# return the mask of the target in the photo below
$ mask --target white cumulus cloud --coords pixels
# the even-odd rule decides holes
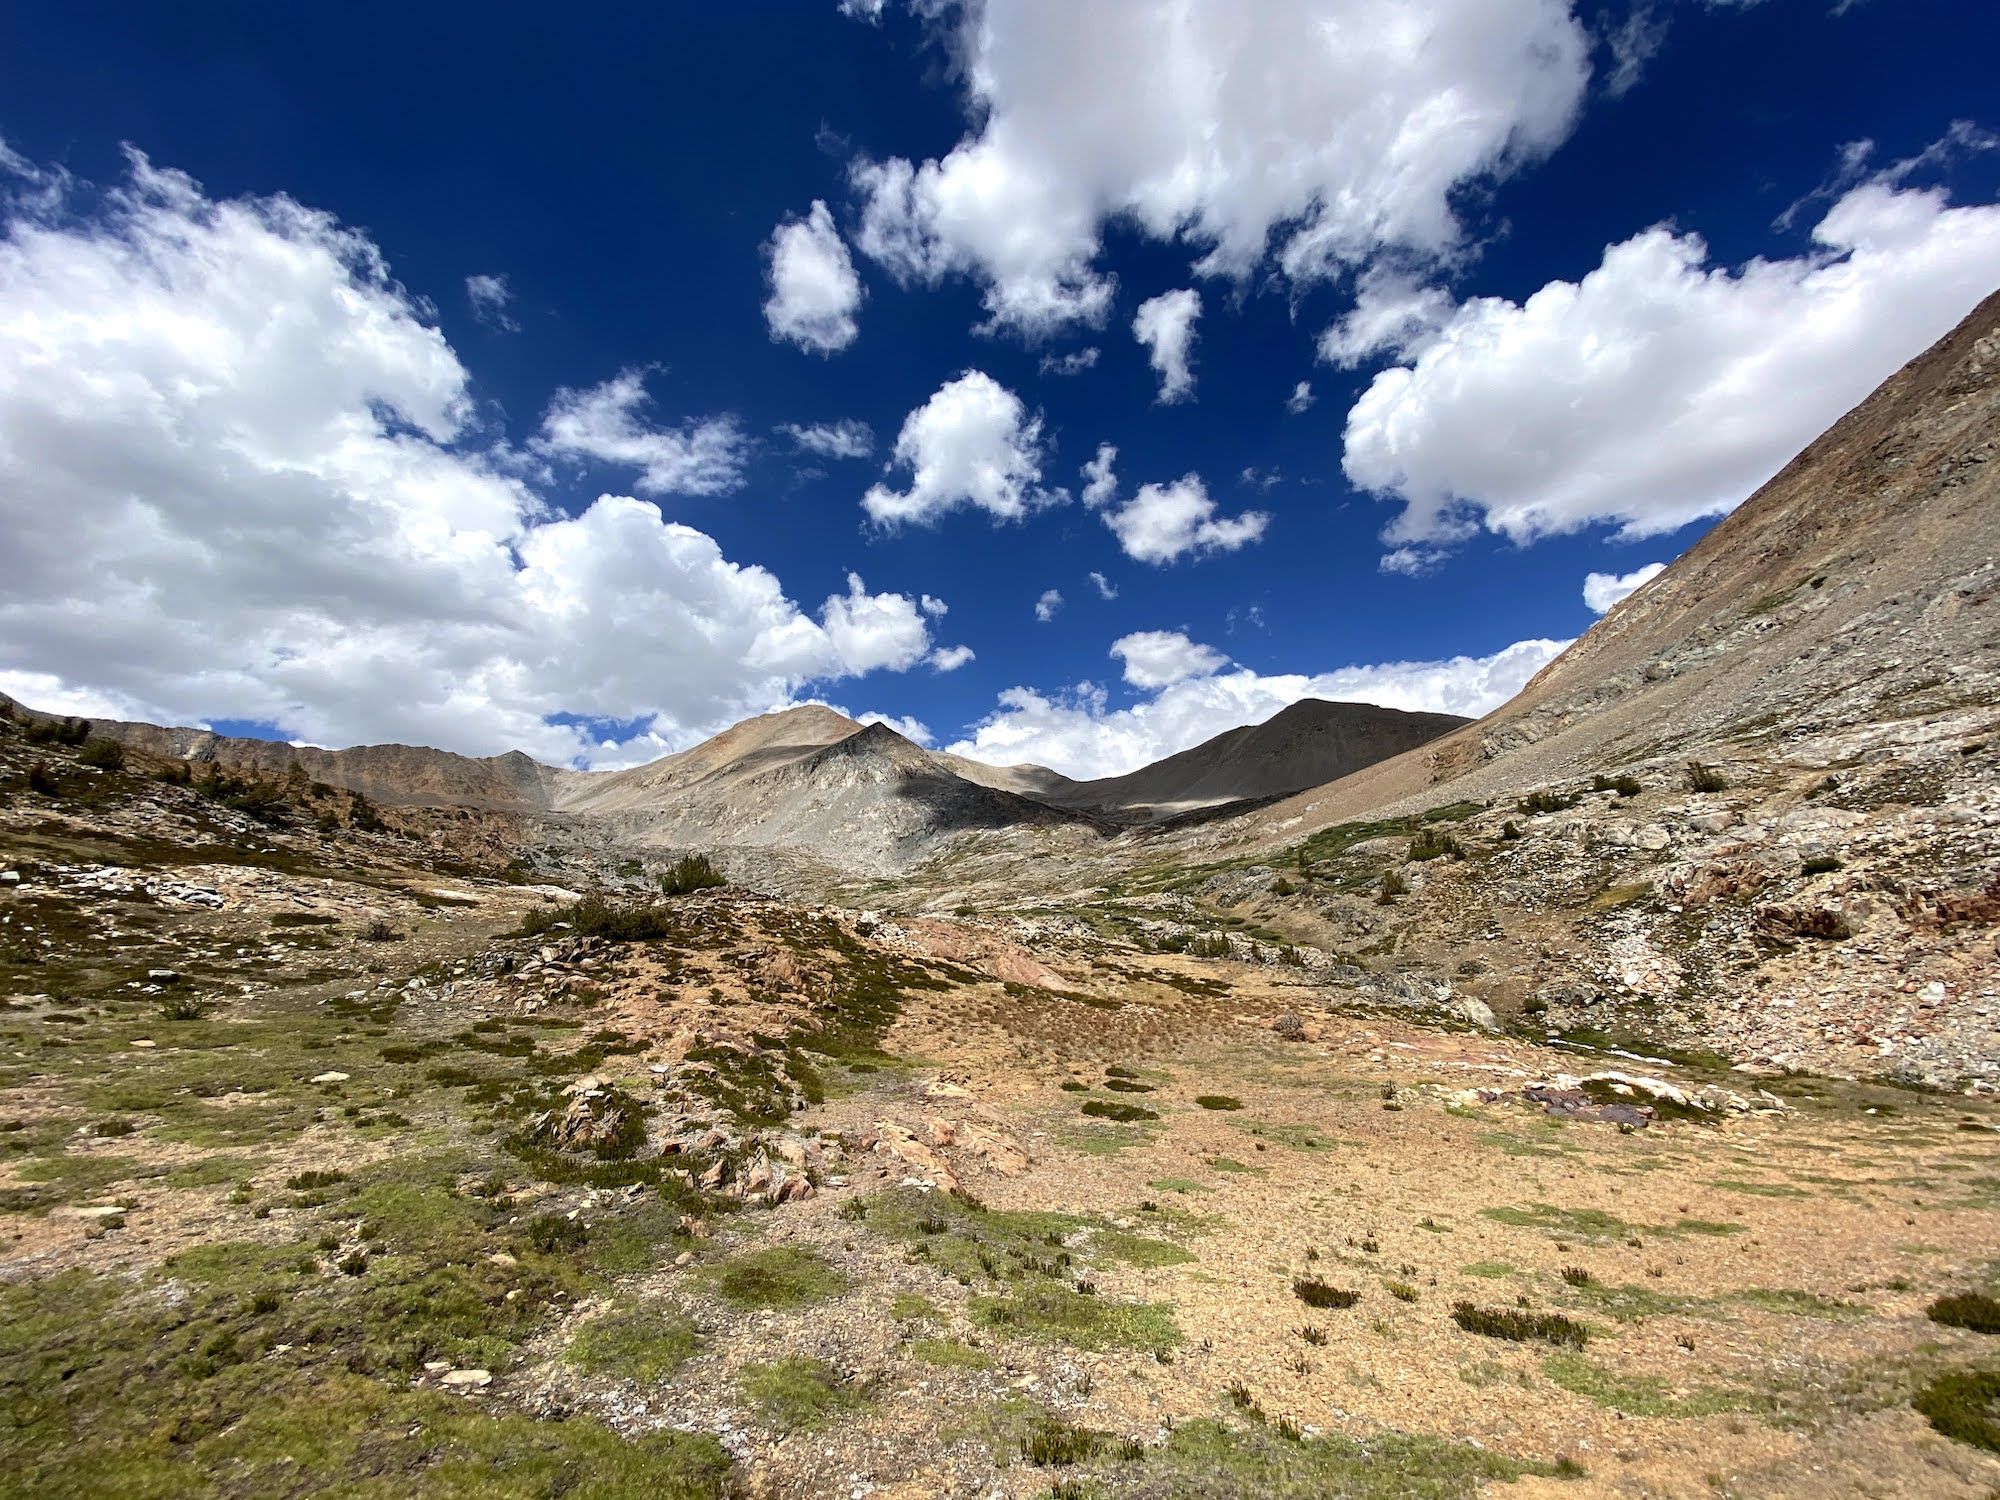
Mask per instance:
[[[1190,474],[1169,484],[1145,484],[1127,504],[1104,512],[1104,519],[1127,555],[1139,561],[1165,565],[1184,557],[1237,550],[1261,538],[1270,520],[1266,512],[1248,511],[1236,517],[1220,517],[1199,476]]]
[[[587,459],[637,470],[634,486],[641,494],[724,494],[740,488],[747,444],[738,421],[728,416],[691,421],[672,428],[649,425],[642,414],[651,401],[644,388],[646,371],[628,368],[603,384],[583,390],[559,389],[551,402],[533,447],[543,455]]]
[[[1321,360],[1351,369],[1385,351],[1406,359],[1420,354],[1456,310],[1452,297],[1437,287],[1424,285],[1404,273],[1377,267],[1362,275],[1355,304],[1342,319],[1324,331],[1317,347]]]
[[[1711,267],[1701,238],[1656,226],[1612,247],[1581,282],[1552,282],[1520,304],[1498,298],[1473,299],[1458,309],[1410,364],[1380,372],[1347,416],[1344,467],[1354,484],[1404,504],[1385,534],[1391,543],[1448,542],[1482,526],[1519,542],[1609,522],[1625,537],[1647,537],[1732,509],[1891,372],[1947,331],[1993,288],[2000,257],[2000,205],[1951,207],[1943,193],[1870,181],[1843,194],[1814,229],[1814,249],[1794,258]]]
[[[1109,653],[1123,662],[1123,675],[1126,682],[1144,689],[1160,689],[1189,678],[1210,675],[1229,663],[1229,657],[1213,648],[1193,641],[1184,632],[1155,630],[1132,633],[1113,642]]]
[[[1070,323],[1101,324],[1111,305],[1114,280],[1098,266],[1105,226],[1114,220],[1158,241],[1182,241],[1199,252],[1196,272],[1244,277],[1270,259],[1298,282],[1334,276],[1385,251],[1445,257],[1464,240],[1455,202],[1549,152],[1569,135],[1586,89],[1590,41],[1565,0],[1309,0],[1247,5],[1240,0],[1019,0],[1005,5],[925,6],[949,26],[971,131],[941,159],[859,161],[852,176],[866,203],[856,245],[906,283],[966,273],[982,284],[990,325],[1033,336]]]
[[[765,249],[769,296],[763,308],[771,338],[789,341],[809,351],[829,356],[853,343],[859,331],[855,315],[864,297],[862,284],[825,203],[815,199],[806,218],[779,224]]]
[[[1310,381],[1301,379],[1294,387],[1286,402],[1287,411],[1295,415],[1300,414],[1309,409],[1315,402],[1317,398]]]
[[[1149,361],[1161,380],[1157,402],[1170,405],[1190,398],[1194,383],[1190,362],[1194,337],[1194,324],[1202,309],[1200,293],[1188,288],[1162,294],[1139,304],[1132,326],[1135,339],[1148,349]]]
[[[928,659],[929,663],[937,672],[946,673],[956,670],[975,659],[975,652],[971,647],[963,645],[950,646],[932,651]]]
[[[1108,601],[1118,598],[1118,590],[1102,572],[1092,570],[1088,575],[1101,600]]]
[[[1644,565],[1625,575],[1591,572],[1584,581],[1582,595],[1587,607],[1600,616],[1664,570],[1667,565],[1658,561]]]
[[[1063,605],[1064,599],[1059,590],[1051,588],[1044,591],[1038,598],[1034,607],[1034,615],[1037,621],[1044,623],[1051,622]]]
[[[1392,708],[1480,716],[1501,705],[1569,643],[1529,639],[1484,657],[1352,666],[1319,673],[1262,674],[1246,668],[1189,675],[1169,682],[1128,707],[1113,707],[1103,686],[1085,682],[1057,695],[1017,686],[1000,693],[995,711],[974,726],[971,735],[946,747],[953,753],[992,764],[1037,763],[1081,780],[1123,774],[1243,724],[1262,722],[1281,709],[1306,698],[1373,703]]]
[[[879,524],[929,523],[956,507],[971,506],[1002,520],[1020,519],[1031,508],[1064,497],[1040,489],[1043,441],[1041,418],[1030,415],[1019,397],[982,372],[974,369],[942,385],[923,406],[911,412],[903,423],[893,454],[893,463],[909,471],[908,488],[899,491],[884,483],[871,486],[861,502],[868,516]]]
[[[794,602],[770,571],[728,560],[714,539],[629,496],[608,495],[570,516],[525,482],[518,464],[480,445],[468,371],[367,237],[286,197],[211,200],[192,179],[133,156],[129,178],[88,212],[48,205],[7,218],[0,242],[0,536],[0,684],[34,703],[114,706],[121,715],[180,723],[246,719],[325,746],[401,740],[486,755],[517,747],[559,762],[582,756],[610,764],[681,747],[742,717],[788,704],[807,685],[915,665],[931,646],[920,602],[851,581],[813,614]],[[549,440],[558,451],[609,449],[668,488],[733,484],[733,464],[660,442],[631,415],[640,395],[636,376],[611,391],[560,400]],[[625,725],[614,745],[569,717]]]

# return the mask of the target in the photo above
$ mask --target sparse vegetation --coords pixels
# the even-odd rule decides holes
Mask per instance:
[[[1124,1123],[1159,1119],[1158,1112],[1141,1106],[1116,1101],[1091,1099],[1085,1102],[1081,1107],[1083,1115]]]
[[[1243,1108],[1242,1101],[1232,1096],[1216,1094],[1203,1094],[1196,1096],[1195,1102],[1201,1108],[1212,1111],[1237,1111]]]
[[[744,1308],[788,1309],[826,1301],[846,1291],[846,1278],[810,1250],[796,1246],[779,1246],[744,1252],[707,1269],[702,1280],[725,1301]]]
[[[1531,815],[1545,814],[1566,810],[1575,806],[1581,799],[1579,794],[1561,794],[1549,789],[1540,789],[1520,800],[1517,805],[1518,811]]]
[[[684,1316],[659,1304],[647,1302],[616,1306],[582,1324],[565,1354],[566,1361],[587,1372],[650,1386],[672,1375],[701,1348],[701,1338],[693,1323]]]
[[[724,887],[728,880],[706,855],[697,853],[678,858],[659,878],[658,885],[661,895],[671,898],[701,890]]]
[[[1452,1317],[1461,1329],[1481,1336],[1516,1342],[1538,1341],[1581,1348],[1587,1341],[1589,1332],[1585,1326],[1561,1314],[1533,1312],[1516,1308],[1482,1308],[1466,1300],[1453,1303]]]
[[[1701,794],[1717,793],[1727,789],[1730,783],[1725,775],[1716,767],[1692,760],[1686,767],[1686,778],[1689,791]]]
[[[1931,1322],[1983,1334],[2000,1335],[2000,1300],[1981,1292],[1960,1292],[1941,1297],[1930,1304],[1926,1311]]]
[[[1411,862],[1425,862],[1441,858],[1461,859],[1464,855],[1464,849],[1455,837],[1433,828],[1426,828],[1418,831],[1413,837],[1409,846],[1407,857]]]
[[[1917,1395],[1912,1405],[1928,1420],[1933,1429],[1950,1438],[1992,1452],[2000,1452],[2000,1370],[1950,1371],[1933,1378]]]
[[[789,1358],[768,1363],[747,1365],[738,1379],[739,1389],[764,1424],[782,1433],[814,1429],[863,1403],[863,1397],[846,1385],[838,1371],[821,1361],[803,1358]]]
[[[1308,1306],[1323,1309],[1347,1309],[1355,1305],[1360,1299],[1359,1291],[1335,1287],[1316,1276],[1300,1276],[1293,1279],[1292,1288],[1295,1296]]]

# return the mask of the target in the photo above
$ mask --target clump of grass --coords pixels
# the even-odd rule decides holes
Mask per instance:
[[[1098,1430],[1073,1426],[1053,1416],[1043,1416],[1023,1439],[1021,1446],[1023,1459],[1037,1467],[1068,1467],[1087,1461],[1104,1449],[1111,1440],[1110,1434]]]
[[[1593,1274],[1587,1269],[1579,1266],[1571,1265],[1563,1268],[1560,1274],[1563,1281],[1573,1287],[1585,1287],[1594,1281]]]
[[[824,1362],[803,1358],[789,1358],[765,1364],[746,1365],[738,1381],[740,1391],[767,1425],[783,1433],[820,1427],[834,1416],[863,1404],[864,1397],[847,1386],[838,1372]]]
[[[1452,1318],[1465,1331],[1487,1337],[1516,1342],[1539,1341],[1578,1347],[1587,1343],[1588,1331],[1584,1325],[1560,1314],[1531,1312],[1526,1310],[1481,1308],[1465,1300],[1453,1304]]]
[[[1423,828],[1414,835],[1409,846],[1407,858],[1412,862],[1425,862],[1446,857],[1458,860],[1463,857],[1464,849],[1456,838],[1432,828]]]
[[[1032,1338],[1058,1340],[1085,1349],[1131,1348],[1163,1355],[1179,1342],[1180,1335],[1169,1304],[1124,1304],[1059,1282],[1031,1280],[1003,1297],[974,1297],[969,1307],[974,1321],[985,1328]]]
[[[736,1306],[750,1308],[791,1308],[824,1301],[846,1291],[846,1278],[810,1251],[797,1246],[779,1246],[743,1253],[710,1268],[704,1279],[720,1297]]]
[[[171,1021],[192,1021],[201,1019],[207,1014],[208,1008],[207,1002],[195,994],[168,994],[159,1001],[158,1010],[163,1019]]]
[[[700,1349],[701,1338],[692,1321],[670,1308],[652,1304],[616,1307],[581,1326],[566,1352],[565,1359],[584,1371],[650,1385],[671,1375]]]
[[[1996,1453],[2000,1450],[2000,1370],[1946,1372],[1932,1380],[1913,1400],[1914,1408],[1928,1420],[1933,1429],[1950,1438]]]
[[[307,1169],[285,1180],[287,1188],[296,1191],[311,1191],[341,1184],[348,1180],[348,1174],[338,1170]]]
[[[690,854],[675,861],[659,878],[659,889],[663,896],[672,897],[691,893],[698,890],[721,887],[727,884],[726,878],[707,856],[702,854]]]
[[[952,1338],[927,1338],[915,1340],[909,1347],[912,1354],[924,1363],[943,1368],[984,1369],[991,1367],[992,1357],[985,1351]]]
[[[1080,1108],[1084,1115],[1123,1123],[1159,1119],[1158,1112],[1136,1105],[1119,1102],[1093,1099],[1085,1102]]]
[[[124,769],[126,762],[126,753],[123,745],[116,741],[91,737],[85,741],[77,757],[80,764],[100,769],[116,771]]]
[[[1541,789],[1530,794],[1518,802],[1517,807],[1521,813],[1533,815],[1562,811],[1574,806],[1579,799],[1579,794],[1564,795],[1549,789]]]
[[[1397,869],[1389,869],[1382,874],[1377,891],[1377,904],[1387,905],[1400,896],[1408,894],[1410,885]]]
[[[1410,1283],[1398,1280],[1390,1280],[1383,1283],[1393,1298],[1406,1303],[1415,1303],[1419,1298],[1418,1290]]]
[[[1980,1292],[1961,1292],[1939,1298],[1927,1308],[1927,1315],[1932,1322],[1984,1334],[2000,1334],[2000,1300]]]
[[[1593,777],[1593,791],[1599,792],[1612,791],[1622,798],[1629,798],[1640,794],[1642,787],[1638,780],[1629,774],[1622,774],[1611,778],[1600,774]]]
[[[1297,1331],[1299,1338],[1309,1346],[1316,1347],[1324,1347],[1328,1342],[1328,1335],[1324,1330],[1315,1325],[1301,1325]]]
[[[1730,784],[1726,777],[1719,769],[1698,761],[1690,761],[1685,769],[1689,790],[1696,793],[1707,794],[1726,790]]]
[[[1243,1108],[1242,1101],[1232,1096],[1215,1094],[1196,1095],[1195,1103],[1203,1109],[1214,1111],[1235,1111]]]
[[[1843,868],[1842,860],[1832,855],[1818,855],[1806,858],[1802,863],[1801,872],[1805,877],[1836,872]]]
[[[618,904],[595,892],[570,905],[538,908],[527,912],[515,936],[536,937],[566,923],[578,935],[598,937],[612,942],[640,942],[672,937],[680,931],[679,921],[671,910],[659,904]]]
[[[1348,1289],[1334,1287],[1318,1276],[1301,1276],[1294,1279],[1292,1285],[1295,1296],[1310,1307],[1326,1309],[1350,1309],[1359,1301],[1360,1292]]]
[[[1108,1078],[1104,1085],[1107,1090],[1124,1093],[1146,1093],[1157,1091],[1153,1085],[1126,1078]]]
[[[526,1226],[527,1242],[537,1251],[544,1254],[558,1254],[579,1249],[589,1241],[589,1231],[581,1221],[558,1214],[540,1214],[530,1219]]]

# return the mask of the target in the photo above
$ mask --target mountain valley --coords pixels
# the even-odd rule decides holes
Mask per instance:
[[[0,1446],[14,1492],[42,1495],[811,1496],[1991,1496],[2000,1479],[2000,650],[2000,295],[1886,384],[1494,713],[1477,721],[1310,700],[1126,775],[1095,781],[961,760],[816,704],[756,718],[653,764],[600,773],[395,745],[328,750],[0,706]]]

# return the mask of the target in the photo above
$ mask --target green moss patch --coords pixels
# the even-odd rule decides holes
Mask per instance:
[[[742,1253],[703,1270],[701,1280],[725,1301],[743,1308],[787,1309],[815,1304],[843,1294],[847,1288],[846,1278],[811,1251],[797,1246],[781,1246]]]
[[[803,1358],[790,1358],[769,1363],[747,1365],[737,1379],[742,1395],[764,1424],[780,1432],[813,1430],[866,1403],[863,1394],[850,1388],[836,1370],[822,1361]]]
[[[692,1321],[677,1311],[653,1302],[616,1306],[579,1327],[566,1353],[566,1360],[584,1372],[650,1385],[671,1375],[701,1348],[701,1336]]]

